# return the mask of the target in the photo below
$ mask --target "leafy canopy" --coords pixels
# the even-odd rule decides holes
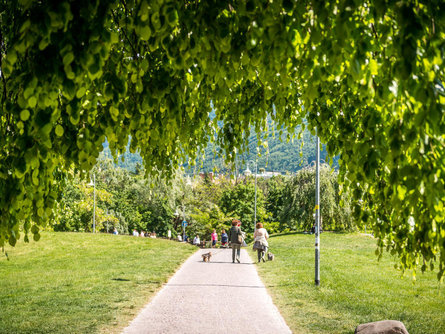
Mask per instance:
[[[341,154],[340,168],[342,180],[352,188],[357,216],[371,224],[380,244],[397,253],[405,267],[410,268],[423,261],[423,268],[439,259],[439,276],[445,271],[444,183],[445,169],[445,149],[444,90],[441,83],[444,79],[445,3],[441,0],[338,0],[334,1],[250,0],[245,1],[103,0],[12,1],[0,0],[1,44],[0,193],[0,245],[7,241],[14,246],[23,221],[25,234],[31,229],[35,237],[52,215],[60,174],[71,166],[87,172],[93,167],[106,137],[114,155],[123,150],[131,135],[131,150],[140,149],[148,173],[161,171],[169,176],[177,165],[194,158],[212,137],[230,161],[234,159],[235,149],[244,147],[252,126],[258,134],[265,128],[268,114],[279,125],[291,131],[306,118],[311,132],[316,128],[330,155]],[[208,116],[213,107],[216,115],[212,123]]]

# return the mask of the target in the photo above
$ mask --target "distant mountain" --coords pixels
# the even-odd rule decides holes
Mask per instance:
[[[267,171],[271,171],[284,173],[288,172],[293,173],[308,165],[315,161],[316,157],[315,146],[315,137],[311,135],[309,131],[305,129],[302,134],[301,139],[297,139],[297,135],[293,140],[287,141],[288,132],[284,129],[280,138],[279,131],[275,130],[275,137],[273,131],[269,129],[267,140],[267,148],[261,146],[259,149],[261,156],[257,156],[257,146],[258,142],[256,133],[251,134],[249,138],[248,152],[241,153],[237,159],[236,168],[240,171],[244,170],[247,166],[247,162],[253,160],[258,159],[258,169],[263,168]],[[214,145],[209,145],[205,151],[205,159],[196,165],[198,165],[194,170],[206,172],[212,171],[223,172],[229,172],[230,166],[227,166],[221,158],[215,155]],[[327,153],[323,144],[323,148],[320,154],[320,159],[327,162]],[[338,169],[338,157],[334,157],[333,162],[333,167]],[[253,170],[253,165],[251,161],[248,167]],[[296,128],[296,134],[300,132],[300,128]],[[261,138],[265,137],[264,133]]]
[[[130,153],[130,148],[129,150],[130,142],[127,145],[127,147],[126,152],[119,157],[117,165],[121,168],[129,170],[133,172],[136,170],[136,166],[139,164],[143,165],[143,161],[141,156],[137,153]],[[104,149],[102,153],[101,154],[105,157],[111,159],[113,159],[111,152],[109,148],[109,144],[106,140],[103,145]]]
[[[274,136],[270,129],[267,140],[267,148],[261,147],[259,150],[261,154],[258,158],[258,169],[263,168],[267,171],[271,171],[285,173],[294,173],[314,161],[316,157],[315,148],[315,138],[307,129],[303,131],[302,139],[295,138],[287,143],[287,139],[288,132],[283,129],[281,139],[277,130]],[[184,166],[187,173],[191,174],[199,172],[206,172],[215,171],[219,173],[229,173],[232,167],[225,164],[223,159],[215,154],[215,147],[212,143],[205,150],[205,156],[198,161],[194,167]],[[236,168],[240,172],[246,169],[247,161],[255,160],[257,149],[257,138],[256,133],[252,133],[249,139],[248,152],[240,153],[237,159]],[[136,153],[130,153],[128,144],[126,153],[119,157],[118,166],[128,170],[135,171],[137,164],[143,164],[142,159],[140,155]],[[105,142],[103,154],[105,157],[112,158],[107,142]],[[326,156],[327,154],[323,144],[323,148],[320,155],[320,159],[327,162]],[[333,162],[333,167],[338,169],[338,157],[334,157]],[[249,168],[253,171],[254,165],[250,163]],[[297,128],[297,135],[300,129]],[[264,133],[261,137],[265,137]]]

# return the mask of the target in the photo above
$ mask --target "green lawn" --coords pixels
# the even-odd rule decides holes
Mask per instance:
[[[321,237],[321,287],[314,287],[314,235],[297,234],[272,237],[270,241],[271,252],[276,255],[275,261],[258,264],[257,269],[274,301],[294,333],[353,333],[357,324],[388,319],[400,320],[405,324],[410,334],[423,333],[445,333],[445,290],[438,282],[435,273],[417,274],[417,279],[414,283],[410,272],[401,279],[401,272],[394,269],[395,260],[387,253],[379,262],[374,254],[376,242],[373,238],[364,235],[323,233]],[[252,258],[256,260],[256,254],[252,254]]]
[[[19,242],[15,248],[5,248],[11,260],[7,261],[5,255],[0,252],[0,333],[92,333],[96,332],[111,333],[120,332],[188,256],[197,250],[194,247],[166,240],[97,234],[71,233],[44,233],[40,241],[27,244]]]

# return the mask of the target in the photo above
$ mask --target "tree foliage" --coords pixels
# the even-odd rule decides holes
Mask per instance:
[[[155,177],[143,178],[143,173],[130,172],[117,166],[108,158],[101,158],[93,170],[96,181],[96,206],[95,210],[96,231],[111,233],[115,227],[120,234],[131,234],[134,229],[147,232],[156,232],[158,236],[165,237],[170,229],[173,237],[183,233],[181,222],[185,219],[188,223],[186,233],[190,238],[198,234],[202,240],[210,240],[210,236],[214,228],[219,235],[223,229],[228,230],[233,219],[241,219],[242,228],[247,234],[248,240],[252,238],[254,227],[255,192],[254,177],[242,177],[237,181],[220,175],[218,178],[181,176],[179,172],[169,183]],[[257,195],[257,221],[262,222],[269,233],[310,230],[313,222],[314,183],[314,170],[304,169],[293,176],[266,178],[258,178]],[[50,228],[59,231],[92,232],[94,205],[92,184],[71,173],[63,185],[61,200],[56,209],[55,219],[50,223]],[[340,194],[336,173],[326,166],[322,170],[321,182],[323,226],[325,230],[343,231],[355,229],[356,225],[353,221],[347,194]],[[340,208],[340,201],[347,203]]]
[[[167,181],[153,176],[145,179],[143,173],[138,174],[118,167],[109,159],[101,157],[97,166],[93,169],[96,179],[96,230],[100,232],[112,232],[115,227],[119,233],[129,234],[135,229],[139,231],[154,232],[161,236],[167,236],[167,230],[174,230],[174,213],[178,206],[183,194],[181,189],[184,182],[178,173],[167,185]],[[56,212],[56,217],[50,224],[53,229],[59,231],[92,231],[93,211],[93,185],[89,185],[76,174],[66,180],[62,190],[62,198]]]
[[[257,220],[255,222],[255,186],[252,178],[251,177],[239,183],[223,192],[223,193],[220,199],[220,205],[224,213],[241,220],[242,224],[242,230],[248,233],[253,234],[256,222],[263,222],[269,217],[264,207],[264,203],[263,194],[260,188],[257,188],[256,215]]]
[[[67,181],[62,193],[62,198],[57,208],[55,218],[51,225],[55,231],[86,231],[91,232],[93,229],[93,213],[95,209],[95,227],[97,231],[112,231],[115,227],[119,229],[119,232],[123,232],[124,228],[119,225],[119,219],[113,211],[108,212],[110,207],[113,202],[113,195],[104,189],[95,189],[88,185],[77,177],[74,176]],[[94,190],[96,198],[94,201]]]
[[[315,182],[315,168],[306,168],[301,170],[287,182],[286,186],[281,192],[281,204],[279,213],[280,229],[297,230],[304,230],[309,231],[314,224]],[[337,174],[326,165],[322,165],[320,172],[320,211],[323,230],[350,231],[356,228],[351,212],[350,197],[346,192],[341,194],[337,178]]]
[[[211,137],[225,153],[227,160],[234,161],[235,148],[244,148],[253,128],[258,134],[267,127],[267,116],[291,132],[306,118],[311,132],[316,128],[331,157],[340,154],[341,178],[352,190],[357,216],[370,223],[381,244],[399,256],[404,267],[414,267],[422,260],[425,266],[439,259],[439,277],[445,271],[444,182],[444,142],[445,124],[443,108],[445,98],[442,83],[444,78],[445,4],[442,0],[294,1],[290,0],[206,1],[143,0],[15,1],[1,0],[0,5],[1,55],[0,182],[0,246],[7,241],[14,246],[22,221],[26,235],[32,229],[33,235],[50,219],[57,196],[60,173],[74,166],[83,171],[92,170],[106,137],[114,156],[123,151],[131,135],[131,151],[140,149],[148,173],[163,172],[171,177],[176,165],[192,159]],[[216,115],[212,122],[208,116],[213,107]]]

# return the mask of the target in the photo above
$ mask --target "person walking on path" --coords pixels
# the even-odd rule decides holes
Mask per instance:
[[[237,220],[233,220],[231,229],[229,231],[229,239],[231,243],[232,251],[232,262],[235,263],[235,259],[239,264],[240,262],[240,248],[243,240],[242,239],[242,233]]]
[[[218,236],[215,229],[214,229],[212,234],[211,235],[212,244],[212,248],[215,247],[218,239]]]
[[[253,247],[254,251],[256,248],[258,255],[258,262],[261,262],[262,259],[264,263],[265,261],[265,255],[267,251],[269,245],[267,240],[269,237],[267,230],[264,228],[262,223],[257,223],[256,225],[256,229],[254,233],[254,243]]]

